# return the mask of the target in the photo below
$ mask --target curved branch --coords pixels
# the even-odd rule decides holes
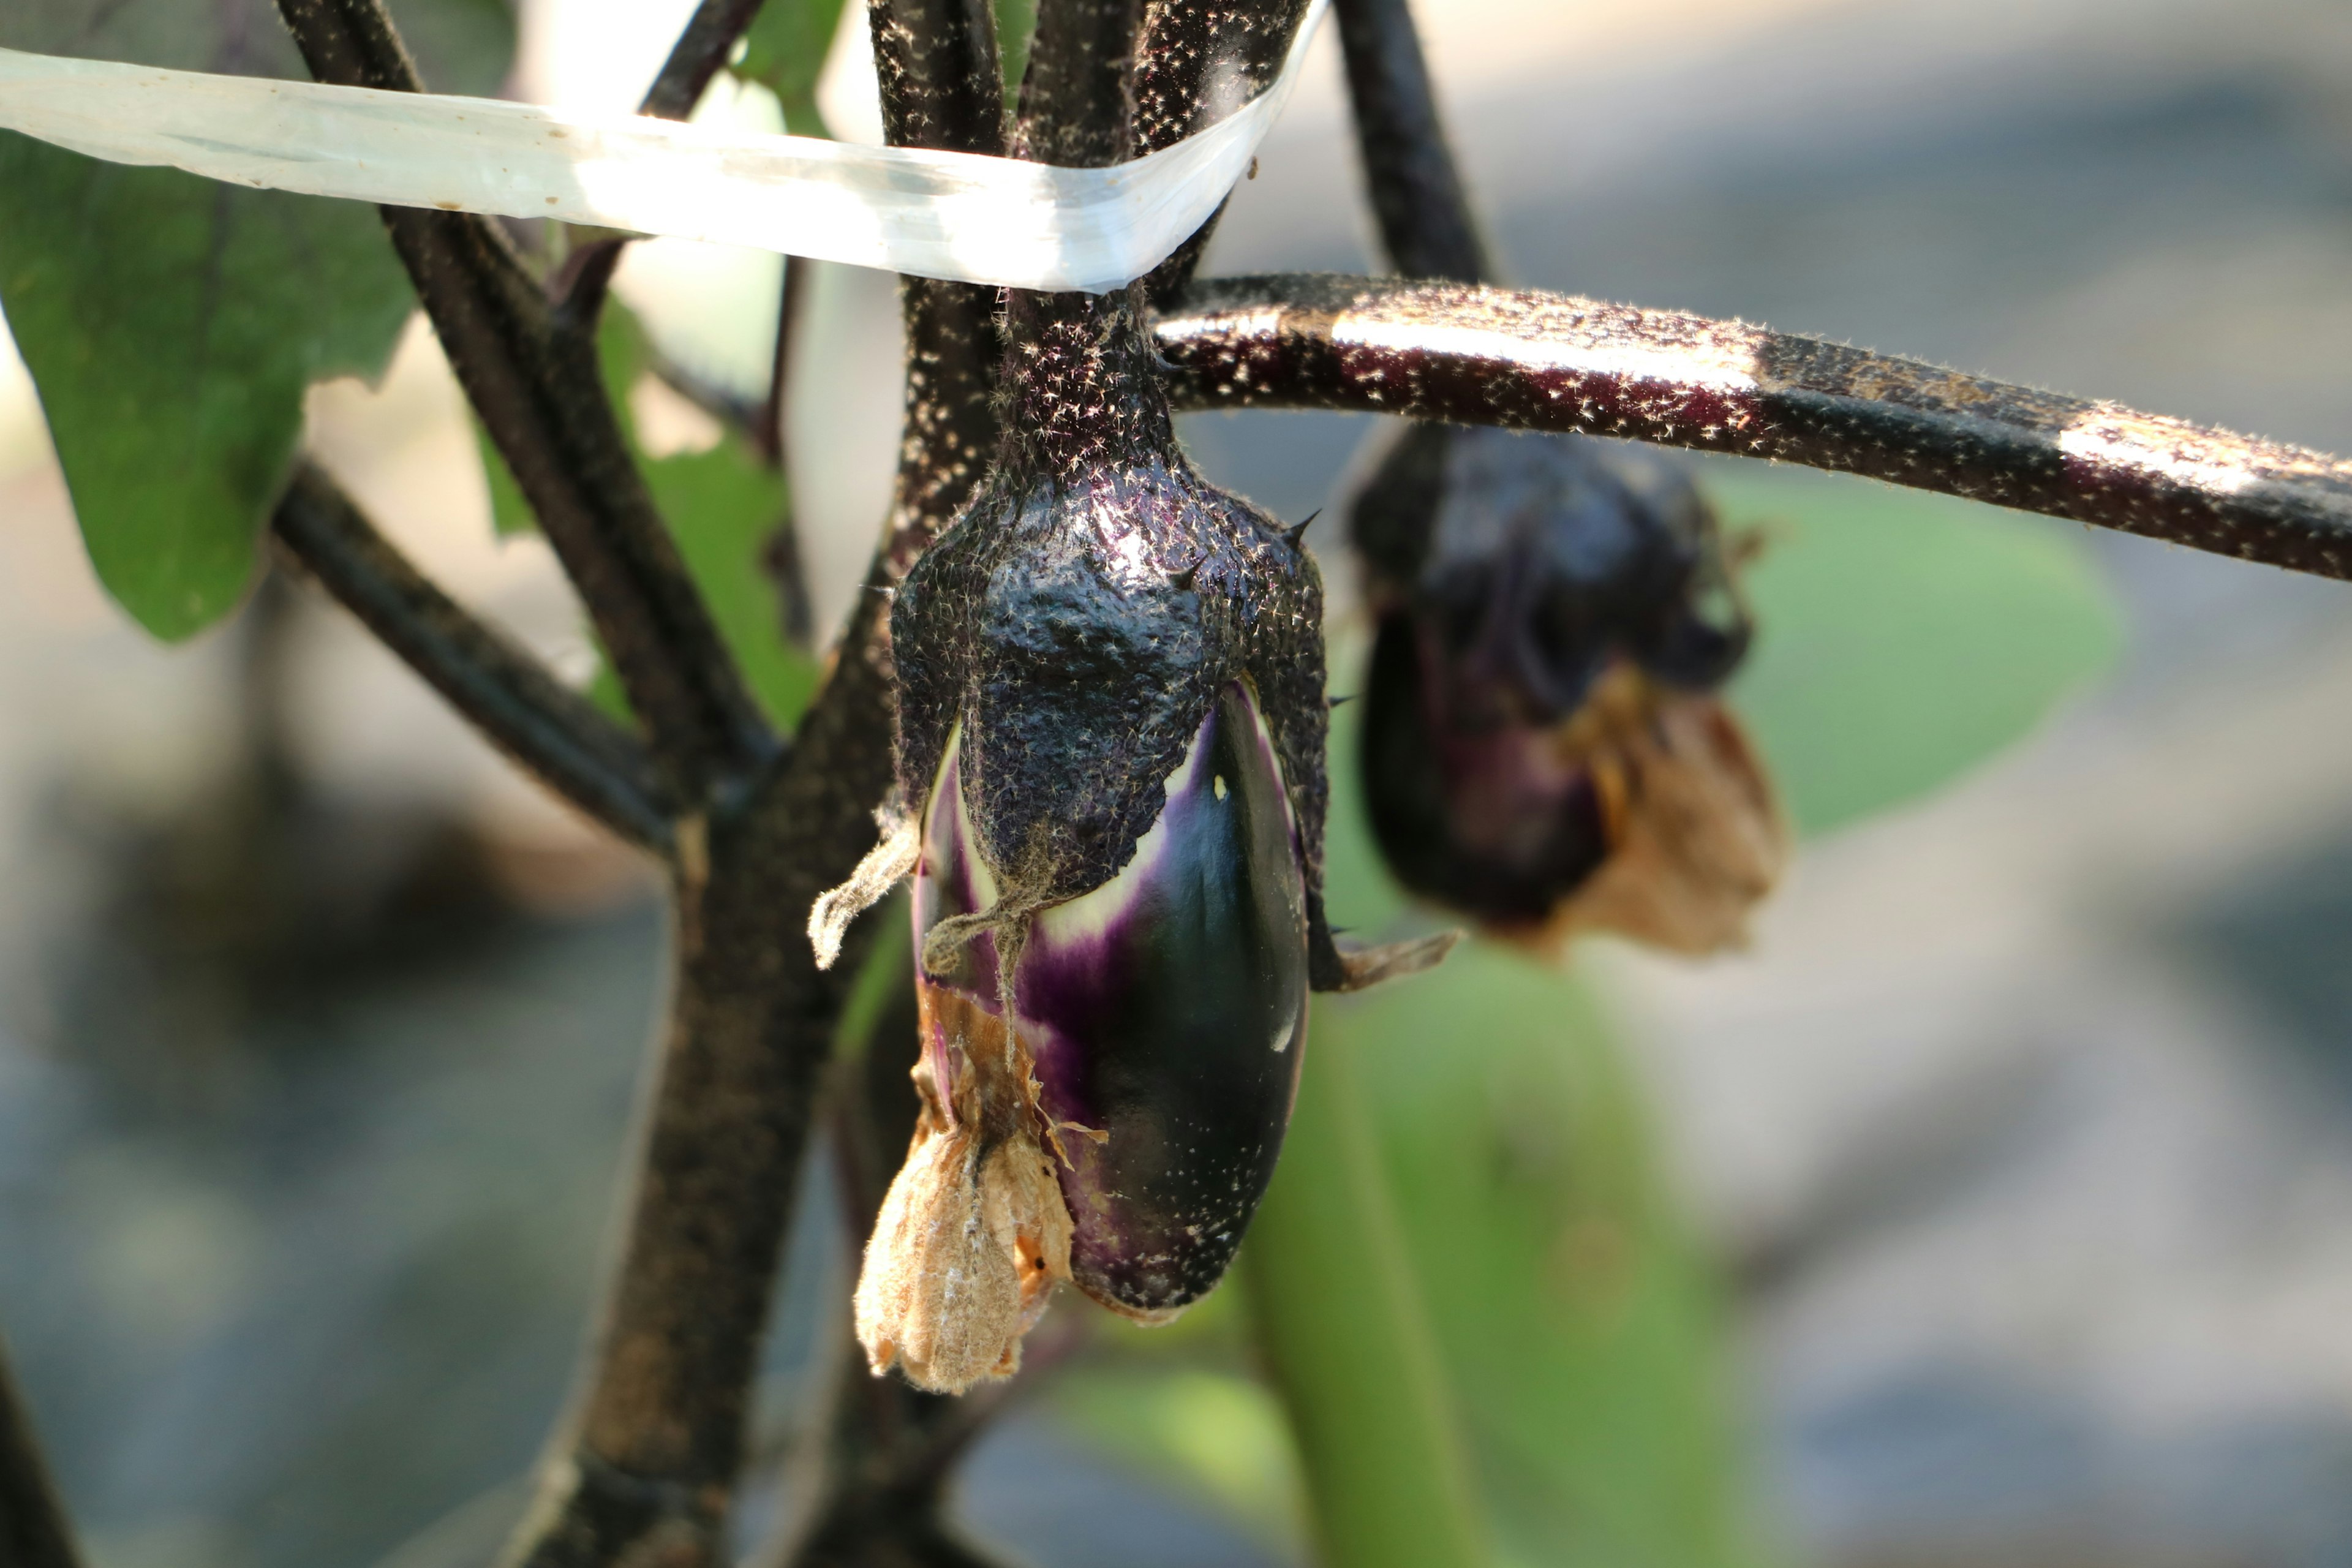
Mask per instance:
[[[273,513],[272,531],[285,552],[518,765],[615,835],[663,857],[673,851],[672,826],[643,744],[497,631],[478,620],[434,584],[394,548],[323,472],[303,463]]]
[[[81,1560],[64,1509],[41,1453],[29,1412],[15,1383],[4,1352],[0,1350],[0,1561],[14,1568],[81,1568]]]
[[[540,1499],[502,1560],[515,1568],[720,1567],[729,1497],[743,1458],[745,1417],[782,1243],[807,1146],[819,1079],[845,1001],[876,928],[871,919],[853,926],[839,965],[819,973],[804,932],[808,908],[820,893],[847,878],[873,839],[872,809],[889,786],[892,753],[888,677],[877,641],[883,601],[865,595],[828,678],[799,725],[794,744],[739,805],[716,809],[678,860],[672,1012],[660,1041],[617,1267],[604,1288],[599,1331],[569,1418],[542,1468]]]
[[[1157,348],[1173,367],[1172,398],[1181,409],[1255,406],[1355,410],[1534,430],[1581,431],[1842,471],[2069,519],[2322,576],[2352,578],[2352,464],[2316,452],[1754,326],[1538,292],[1316,275],[1226,279],[1204,285],[1157,322]]]
[[[591,320],[554,310],[496,224],[473,215],[385,206],[382,216],[462,386],[513,473],[589,613],[675,798],[690,804],[757,770],[777,747],[653,502],[603,388]],[[323,81],[389,90],[417,90],[421,83],[381,0],[278,0],[280,11],[316,78]]]

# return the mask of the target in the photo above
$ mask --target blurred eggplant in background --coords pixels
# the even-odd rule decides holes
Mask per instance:
[[[1757,752],[1719,692],[1746,653],[1753,627],[1736,584],[1737,560],[1699,489],[1671,462],[1613,442],[1419,424],[1397,438],[1352,501],[1352,539],[1363,558],[1376,629],[1360,752],[1371,827],[1385,860],[1407,889],[1508,939],[1554,953],[1576,932],[1604,930],[1683,953],[1705,953],[1741,942],[1751,909],[1774,885],[1789,856],[1788,830]]]

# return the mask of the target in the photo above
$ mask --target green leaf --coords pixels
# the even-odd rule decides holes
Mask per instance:
[[[731,430],[709,450],[652,459],[643,456],[629,398],[651,361],[642,327],[625,308],[613,300],[600,321],[598,346],[601,372],[614,411],[682,557],[750,686],[772,721],[788,732],[813,695],[821,673],[814,658],[785,639],[781,597],[761,560],[769,541],[787,514],[789,497],[783,477],[765,466]],[[502,535],[528,531],[537,525],[509,468],[477,426],[496,527]],[[627,704],[608,662],[602,660],[588,688],[593,698],[616,717],[629,718]]]
[[[840,21],[844,0],[766,0],[744,37],[744,53],[733,72],[767,87],[782,104],[788,131],[797,135],[829,135],[814,108],[815,89]]]
[[[1263,1270],[1262,1248],[1299,1245],[1283,1235],[1274,1197],[1301,1181],[1321,1185],[1334,1212],[1350,1191],[1361,1211],[1388,1201],[1439,1358],[1449,1407],[1458,1414],[1495,1547],[1504,1562],[1594,1568],[1743,1568],[1762,1559],[1748,1510],[1719,1298],[1705,1255],[1662,1180],[1645,1107],[1599,1009],[1577,979],[1500,948],[1473,941],[1433,973],[1349,997],[1318,997],[1299,1111],[1267,1211],[1249,1240],[1251,1268]],[[1370,939],[1401,933],[1415,919],[1381,867],[1362,818],[1355,756],[1357,706],[1335,714],[1328,894],[1334,920]],[[1337,1061],[1360,1089],[1382,1158],[1385,1200],[1360,1176],[1347,1184],[1307,1122],[1315,1083]],[[1318,1225],[1325,1262],[1297,1269],[1296,1332],[1306,1345],[1318,1322],[1343,1321],[1363,1310],[1362,1266],[1335,1217]],[[1359,1383],[1338,1398],[1397,1398],[1378,1367],[1356,1366]],[[1319,1501],[1319,1515],[1381,1504],[1353,1493]],[[1308,1411],[1299,1428],[1313,1474],[1318,1418]],[[1338,1429],[1360,1440],[1373,1420],[1362,1413]],[[1334,667],[1360,673],[1361,650],[1340,650]]]
[[[1015,105],[1025,69],[1035,22],[1038,0],[996,0],[994,14],[1006,103]]]
[[[1091,1447],[1118,1457],[1131,1467],[1191,1492],[1290,1558],[1299,1558],[1307,1530],[1300,1512],[1304,1492],[1297,1453],[1280,1405],[1264,1384],[1231,1370],[1198,1365],[1166,1367],[1117,1365],[1078,1369],[1055,1382],[1052,1395],[1055,1414]]]
[[[1474,1568],[1486,1560],[1484,1528],[1439,1331],[1428,1309],[1427,1271],[1410,1226],[1401,1221],[1383,1169],[1381,1132],[1364,1089],[1353,1014],[1317,1005],[1282,1163],[1253,1224],[1242,1258],[1261,1346],[1287,1410],[1303,1465],[1321,1562],[1328,1568]]]
[[[258,536],[299,441],[304,388],[328,375],[380,375],[413,302],[373,208],[227,186],[171,171],[106,164],[13,134],[0,133],[0,304],[37,389],[94,567],[109,590],[148,630],[169,640],[189,637],[236,606],[256,572]],[[193,5],[184,0],[14,0],[0,10],[0,47],[245,74],[306,76],[268,0]],[[426,59],[448,58],[452,86],[484,91],[504,74],[512,25],[495,0],[404,0],[395,7]]]
[[[1731,694],[1753,729],[1801,832],[1814,835],[1941,787],[2033,731],[2059,703],[2108,670],[2124,647],[2122,614],[2074,526],[1967,501],[1850,479],[1728,463],[1706,479],[1728,527],[1762,526],[1766,549],[1745,578],[1759,627],[1756,647]]]
[[[1480,942],[1470,942],[1436,973],[1366,999],[1329,1003],[1317,1047],[1353,1053],[1374,1109],[1411,1258],[1467,1430],[1496,1537],[1513,1561],[1594,1568],[1717,1568],[1757,1562],[1742,1478],[1723,1316],[1705,1259],[1660,1180],[1644,1108],[1598,1010],[1573,978]]]
[[[732,436],[704,453],[673,457],[644,465],[650,488],[670,526],[689,573],[702,590],[719,630],[734,653],[753,692],[774,721],[788,733],[813,695],[820,675],[815,660],[784,640],[780,596],[761,559],[769,540],[785,514],[786,490],[782,478],[766,468]]]

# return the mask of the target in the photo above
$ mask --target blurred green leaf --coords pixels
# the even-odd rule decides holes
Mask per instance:
[[[1191,1365],[1163,1370],[1118,1365],[1062,1379],[1054,1387],[1055,1412],[1090,1443],[1154,1477],[1172,1481],[1215,1507],[1287,1556],[1302,1556],[1306,1535],[1297,1455],[1280,1405],[1263,1384],[1234,1372]]]
[[[643,329],[625,307],[613,300],[601,320],[598,346],[602,374],[617,416],[688,570],[756,697],[776,724],[789,731],[814,693],[821,671],[814,658],[785,639],[780,594],[761,558],[788,510],[788,489],[782,476],[765,466],[731,430],[710,449],[650,459],[643,455],[630,398],[651,361]],[[478,424],[477,431],[497,530],[502,535],[532,531],[537,523],[509,470]],[[606,660],[601,660],[588,689],[615,717],[628,718],[626,702]]]
[[[304,388],[328,375],[380,375],[414,301],[373,210],[364,205],[245,190],[169,171],[113,166],[8,133],[0,137],[0,304],[37,389],[93,563],[110,593],[152,634],[173,640],[190,636],[235,607],[256,572],[257,538],[299,441]],[[0,47],[245,74],[307,77],[268,0],[13,0],[0,10]],[[506,71],[512,20],[498,0],[401,0],[394,6],[427,64],[451,67],[442,79],[457,90],[488,91]]]
[[[795,135],[830,135],[814,106],[815,89],[839,24],[844,0],[766,0],[745,36],[743,58],[733,68],[736,75],[760,83],[774,93],[783,110],[787,131]]]
[[[258,535],[299,442],[304,388],[322,376],[379,375],[411,307],[407,284],[371,212],[215,184],[173,172],[104,165],[17,136],[0,137],[0,301],[37,390],[92,563],[109,593],[153,635],[174,641],[194,634],[237,605],[257,571]]]
[[[1036,16],[1037,0],[996,0],[994,11],[1002,71],[1007,105],[1017,105],[1020,85],[1025,71]]]
[[[2124,647],[2122,614],[2074,526],[1947,497],[1801,470],[1726,464],[1705,479],[1729,527],[1763,526],[1768,543],[1746,578],[1759,629],[1755,649],[1732,690],[1737,706],[1752,726],[1800,831],[1814,835],[1940,787],[2032,731],[2057,704],[2105,672]]]
[[[1317,1047],[1354,1053],[1371,1099],[1411,1257],[1463,1416],[1497,1540],[1513,1561],[1612,1568],[1718,1568],[1759,1561],[1738,1464],[1737,1402],[1726,1354],[1726,1327],[1706,1262],[1660,1181],[1641,1100],[1591,1000],[1571,978],[1475,942],[1436,973],[1381,996],[1329,1003]]]
[[[477,418],[473,419],[478,449],[481,459],[489,500],[494,533],[502,538],[537,531],[537,519],[503,457]]]
[[[781,601],[774,583],[761,563],[763,551],[785,512],[785,483],[731,436],[711,450],[646,463],[649,486],[672,530],[689,573],[700,586],[722,637],[733,651],[751,689],[774,722],[789,731],[815,689],[819,674],[815,659],[785,641]]]
[[[1500,1555],[1512,1563],[1599,1568],[1725,1568],[1762,1560],[1743,1484],[1724,1321],[1706,1260],[1662,1179],[1641,1095],[1591,996],[1572,976],[1474,941],[1435,972],[1354,997],[1318,997],[1308,1068],[1344,1056],[1369,1102],[1414,1283],[1428,1315]],[[1334,920],[1370,935],[1392,933],[1410,916],[1369,843],[1354,768],[1355,708],[1336,715],[1328,892]],[[1290,1181],[1300,1147],[1293,1143],[1276,1184]],[[1350,1303],[1335,1300],[1318,1310],[1344,1314]]]
[[[1318,1557],[1326,1568],[1471,1568],[1487,1560],[1485,1523],[1444,1336],[1430,1310],[1417,1238],[1401,1216],[1383,1170],[1383,1132],[1361,1080],[1360,1053],[1340,1014],[1318,1004],[1283,1159],[1245,1243],[1243,1264],[1262,1350],[1289,1415],[1311,1506]]]

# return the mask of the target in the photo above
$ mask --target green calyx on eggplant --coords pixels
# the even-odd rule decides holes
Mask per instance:
[[[1385,860],[1410,891],[1476,920],[1489,931],[1551,953],[1579,931],[1609,931],[1681,952],[1704,953],[1742,942],[1750,910],[1774,884],[1788,858],[1788,834],[1761,762],[1718,691],[1744,657],[1753,628],[1736,585],[1736,563],[1703,496],[1679,469],[1649,453],[1588,437],[1524,437],[1494,430],[1417,425],[1399,437],[1352,503],[1352,537],[1363,557],[1377,629],[1363,721],[1361,757],[1370,823]]]
[[[1296,1086],[1308,990],[1349,988],[1435,960],[1443,942],[1366,953],[1339,951],[1320,911],[1327,723],[1318,573],[1290,530],[1202,479],[1178,447],[1129,291],[1106,298],[1013,296],[1005,436],[996,465],[963,513],[912,569],[894,600],[890,633],[898,686],[898,784],[882,846],[811,917],[820,952],[854,911],[911,870],[926,1049],[916,1079],[927,1110],[868,1249],[857,1300],[857,1330],[877,1373],[897,1366],[921,1386],[957,1391],[1014,1368],[1021,1337],[1059,1279],[1127,1316],[1160,1321],[1208,1291],[1225,1271],[1274,1167]]]

